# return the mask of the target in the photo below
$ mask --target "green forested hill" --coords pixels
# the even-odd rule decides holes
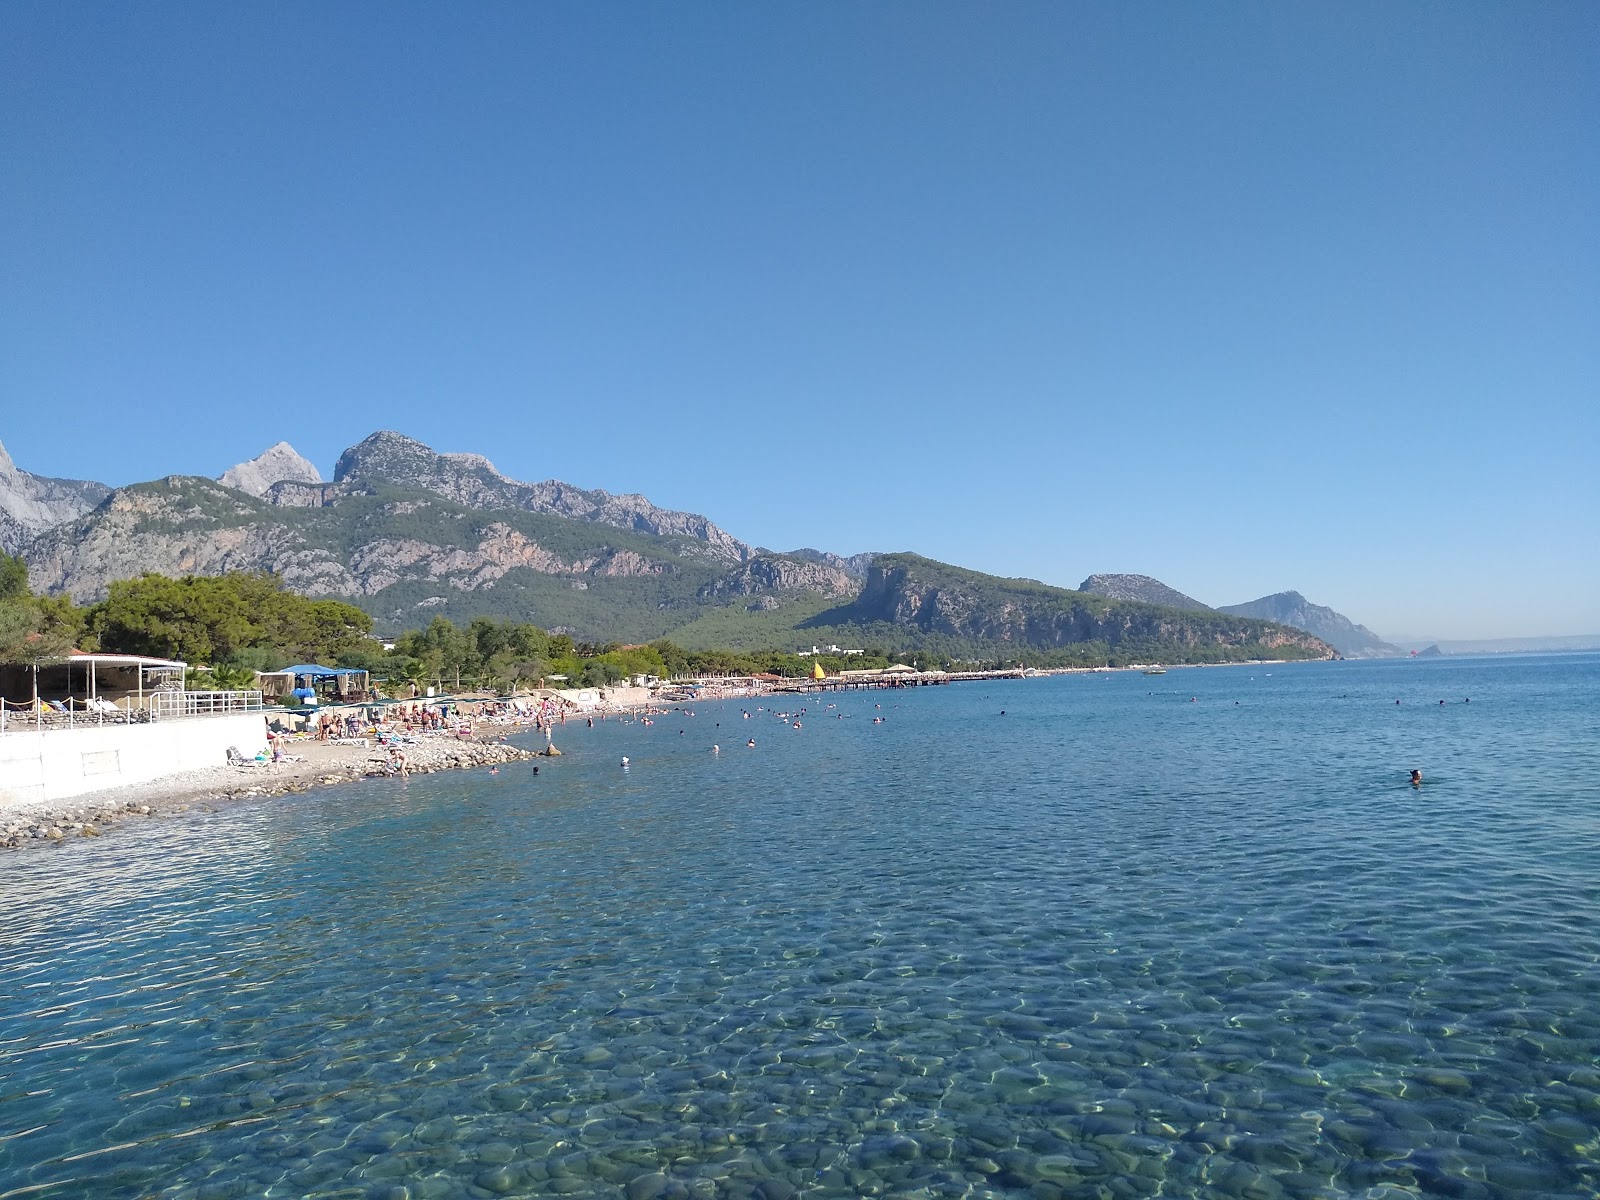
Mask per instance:
[[[1118,600],[1023,579],[996,577],[906,553],[878,555],[870,566],[861,592],[848,603],[818,613],[809,626],[817,630],[848,628],[902,631],[901,636],[951,651],[958,647],[1007,648],[1023,658],[1068,662],[1196,662],[1264,658],[1328,657],[1332,648],[1304,631],[1224,614]]]

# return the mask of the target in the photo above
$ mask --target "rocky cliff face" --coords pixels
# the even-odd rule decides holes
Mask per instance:
[[[1332,654],[1329,646],[1304,632],[1256,620],[1205,613],[1188,614],[1135,602],[1109,600],[1028,581],[999,579],[944,566],[912,555],[890,555],[873,562],[859,597],[846,611],[834,610],[827,618],[914,626],[925,632],[958,638],[1052,649],[1080,642],[1104,642],[1112,646],[1162,643],[1174,647],[1291,649],[1312,657]]]
[[[803,561],[788,557],[758,556],[702,588],[699,593],[702,599],[801,591],[812,592],[831,598],[853,597],[860,588],[859,580],[840,569],[819,563]]]
[[[613,495],[602,490],[585,490],[554,480],[529,484],[506,478],[481,454],[441,454],[414,439],[383,430],[344,452],[335,468],[335,482],[343,486],[375,482],[425,488],[472,509],[508,508],[555,515],[663,536],[693,538],[704,543],[714,555],[730,563],[743,563],[755,553],[754,548],[732,537],[703,516],[658,508],[640,494]]]
[[[445,538],[418,536],[412,529],[437,516],[427,499],[378,502],[358,493],[345,512],[323,511],[306,520],[211,481],[186,476],[117,490],[101,508],[38,539],[30,549],[30,584],[39,592],[68,594],[81,603],[103,598],[111,582],[150,571],[174,576],[257,569],[279,573],[290,588],[311,596],[372,597],[405,581],[469,592],[489,588],[519,569],[546,575],[613,578],[666,575],[678,569],[682,557],[666,546],[655,556],[593,539],[580,554],[559,554],[503,521],[456,521],[444,525]]]
[[[1111,573],[1091,575],[1080,584],[1078,590],[1112,599],[1131,601],[1199,611],[1212,611],[1210,607],[1149,576]]]
[[[292,588],[313,595],[337,594],[350,583],[348,571],[329,552],[310,545],[292,528],[266,518],[270,511],[259,502],[210,480],[175,477],[115,491],[97,511],[48,532],[29,547],[30,584],[34,590],[51,594],[67,593],[80,603],[101,599],[112,581],[152,571],[174,576],[221,573],[232,570],[269,570],[281,573]]]
[[[0,445],[0,551],[14,555],[45,530],[79,516],[95,507],[110,493],[111,488],[96,482],[53,478],[36,475],[16,467],[4,448]]]
[[[1266,596],[1247,603],[1220,607],[1220,612],[1275,622],[1308,632],[1333,646],[1342,656],[1350,658],[1399,656],[1402,652],[1365,627],[1357,624],[1330,608],[1313,604],[1295,590]]]
[[[784,557],[814,563],[833,568],[857,580],[864,579],[868,568],[876,556],[871,552],[845,556],[809,548],[803,548],[785,553]]]
[[[281,441],[255,458],[235,465],[219,477],[220,483],[255,496],[264,496],[274,484],[283,481],[311,484],[321,484],[321,477],[316,467],[300,455],[286,441]]]

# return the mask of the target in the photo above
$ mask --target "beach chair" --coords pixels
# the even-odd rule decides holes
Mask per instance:
[[[270,760],[261,758],[246,756],[234,745],[227,748],[227,759],[228,765],[242,767],[264,767],[270,765]]]

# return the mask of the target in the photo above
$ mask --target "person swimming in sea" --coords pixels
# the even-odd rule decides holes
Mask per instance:
[[[1417,769],[1412,769],[1410,773],[1410,784],[1414,787],[1421,787],[1423,780],[1421,772]]]
[[[755,739],[753,737],[747,741],[747,746],[753,749],[756,745]]]

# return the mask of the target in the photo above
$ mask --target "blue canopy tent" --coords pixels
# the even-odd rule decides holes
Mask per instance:
[[[314,705],[318,701],[317,684],[329,681],[335,681],[340,700],[350,691],[365,693],[365,678],[369,672],[355,668],[331,668],[312,663],[294,664],[271,674],[288,677],[293,686],[289,693],[304,703]],[[350,687],[351,682],[358,684],[354,689]],[[356,676],[362,677],[361,681],[353,680]]]
[[[313,679],[331,678],[340,673],[338,669],[325,667],[315,664],[298,664],[287,667],[276,673],[291,675],[298,679],[303,676]]]
[[[309,663],[302,663],[287,667],[278,673],[290,676],[294,685],[290,693],[304,704],[315,705],[318,701],[316,685],[319,681],[337,678],[335,669]]]

